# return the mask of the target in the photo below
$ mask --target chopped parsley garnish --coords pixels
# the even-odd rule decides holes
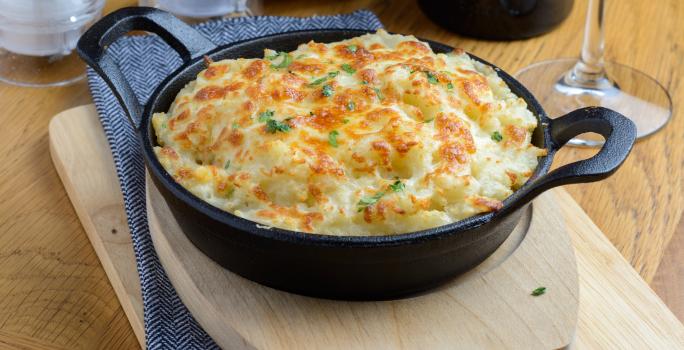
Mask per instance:
[[[266,57],[268,59],[272,61],[276,60],[280,57],[282,57],[282,59],[279,64],[271,64],[271,68],[279,69],[288,67],[292,62],[292,58],[290,54],[286,52],[278,52],[274,55]]]
[[[233,122],[235,123],[232,123],[232,129],[237,129],[239,128],[239,124],[237,122]]]
[[[454,88],[454,84],[453,86],[452,82],[448,82],[450,83],[447,83],[447,88],[448,90],[452,90]]]
[[[338,147],[337,137],[339,134],[340,133],[336,130],[334,130],[330,132],[328,136],[328,142],[331,146],[336,147]]]
[[[270,110],[268,110],[263,112],[258,115],[258,121],[261,122],[265,122],[270,119],[274,116],[274,111]]]
[[[326,81],[327,79],[327,77],[323,77],[315,80],[310,83],[309,86],[315,86],[320,84]]]
[[[381,89],[375,88],[373,88],[374,91],[379,99],[382,100],[384,99],[384,96],[380,90]]]
[[[531,295],[534,296],[539,296],[545,294],[546,290],[546,287],[539,287],[532,291]]]
[[[356,52],[358,48],[357,45],[348,45],[347,48],[348,51],[353,54],[354,53]]]
[[[322,90],[322,94],[327,97],[328,97],[332,96],[334,92],[333,87],[329,84],[327,84],[323,86]]]
[[[298,55],[295,59],[299,59],[303,58],[307,56],[306,54],[302,54]]]
[[[274,134],[279,131],[282,132],[286,132],[290,130],[290,126],[288,124],[274,120],[275,119],[270,119],[266,121],[266,131]]]
[[[429,83],[434,84],[438,84],[439,82],[439,81],[435,75],[431,72],[427,71],[424,73],[426,73],[427,79]]]
[[[324,77],[316,79],[309,84],[309,86],[314,86],[319,85],[324,82],[329,78],[333,78],[337,76],[339,73],[339,71],[333,71],[335,72],[330,72]]]
[[[499,131],[494,131],[491,136],[491,139],[496,142],[500,142],[503,138],[503,137]]]
[[[168,125],[167,126],[167,121],[164,121],[161,126],[163,129],[166,129]]]
[[[226,170],[230,167],[231,161],[230,160],[226,161],[226,162],[224,166],[224,170],[225,168]]]
[[[343,124],[346,124],[350,122],[350,120],[348,119],[343,119]]]
[[[399,180],[396,180],[394,183],[389,185],[390,189],[395,192],[400,192],[404,190],[406,185]]]
[[[361,82],[362,85],[367,85],[368,83],[368,82],[364,80],[364,81]]]
[[[265,111],[259,114],[258,119],[261,122],[266,122],[266,131],[270,133],[275,133],[279,131],[282,132],[286,132],[290,130],[290,126],[286,123],[277,121],[271,118],[274,116],[274,111],[270,110]],[[285,122],[288,120],[293,118],[286,118]],[[235,128],[235,123],[234,126]]]
[[[373,205],[379,201],[385,193],[384,191],[369,197],[363,197],[357,204],[357,212],[361,212],[362,211],[368,207]]]
[[[352,111],[354,111],[356,106],[354,102],[355,101],[349,101],[346,106],[347,110]]]
[[[433,118],[430,118],[423,121],[423,123],[429,123],[433,121],[434,120],[434,116]]]
[[[350,65],[346,63],[341,65],[341,69],[345,71],[346,73],[350,74],[350,75],[355,73],[357,71]]]

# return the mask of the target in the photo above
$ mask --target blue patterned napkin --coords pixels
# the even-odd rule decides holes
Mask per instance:
[[[124,199],[126,212],[131,233],[141,282],[147,347],[151,349],[219,349],[214,342],[198,324],[179,298],[160,263],[153,246],[148,227],[145,199],[145,172],[143,159],[135,133],[107,85],[90,69],[88,75],[90,89],[112,152]],[[341,28],[374,30],[383,27],[373,12],[362,10],[350,14],[331,16],[318,16],[306,18],[280,17],[249,17],[229,19],[198,24],[195,28],[215,43],[221,45],[271,34],[304,29]],[[109,47],[108,52],[124,73],[140,101],[146,101],[159,83],[181,65],[181,59],[157,36],[134,36],[121,38]]]

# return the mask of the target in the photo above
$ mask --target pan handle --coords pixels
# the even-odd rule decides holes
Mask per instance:
[[[503,211],[513,211],[521,207],[541,193],[551,188],[567,184],[593,182],[605,179],[616,171],[628,156],[636,139],[636,125],[626,117],[612,110],[601,107],[585,107],[569,113],[561,117],[551,120],[550,125],[551,142],[548,149],[551,156],[570,140],[576,136],[586,132],[595,132],[605,137],[605,142],[599,152],[590,158],[562,166],[534,180],[531,184],[516,192],[514,204],[509,207],[504,207]]]
[[[82,35],[77,44],[77,51],[81,58],[105,81],[121,104],[132,126],[137,130],[142,116],[143,108],[125,77],[111,57],[105,54],[107,47],[117,39],[133,30],[141,30],[150,32],[158,35],[179,54],[184,63],[201,56],[218,47],[198,32],[169,13],[154,8],[142,7],[128,7],[116,11],[101,19]]]

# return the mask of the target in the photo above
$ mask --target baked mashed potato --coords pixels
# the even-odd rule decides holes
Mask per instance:
[[[380,29],[377,33],[328,44],[309,42],[288,53],[265,50],[264,59],[238,59],[213,62],[179,93],[168,112],[154,114],[152,122],[160,145],[155,151],[162,165],[185,188],[212,205],[261,225],[313,233],[337,235],[386,235],[411,232],[443,225],[477,214],[501,209],[502,202],[528,179],[545,151],[530,144],[531,134],[538,122],[522,99],[513,94],[492,68],[475,61],[461,51],[438,55],[413,36],[391,35]]]

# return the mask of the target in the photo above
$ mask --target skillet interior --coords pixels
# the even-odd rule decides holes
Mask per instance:
[[[179,184],[166,172],[157,159],[152,148],[157,145],[156,136],[151,125],[151,114],[158,112],[166,112],[178,93],[186,84],[195,79],[198,73],[206,67],[201,58],[197,58],[188,65],[182,67],[161,83],[151,97],[143,114],[140,132],[143,137],[142,141],[148,168],[163,185],[177,197],[216,220],[238,229],[267,238],[303,244],[330,246],[390,246],[408,244],[458,234],[496,219],[509,206],[518,199],[517,191],[503,202],[504,208],[500,211],[481,214],[446,225],[425,230],[395,235],[371,236],[337,236],[305,233],[276,228],[268,229],[259,228],[251,221],[234,215],[212,206],[195,196]],[[273,35],[245,41],[218,48],[207,54],[213,60],[263,57],[263,49],[268,48],[280,51],[292,51],[300,44],[311,40],[326,43],[347,39],[373,32],[362,30],[340,30],[333,29],[298,31]],[[549,120],[540,106],[527,89],[505,72],[478,57],[469,55],[474,59],[493,67],[514,93],[525,100],[533,114],[537,117],[538,125],[532,136],[532,142],[535,146],[548,149],[550,138],[548,130]],[[522,189],[528,186],[538,177],[548,173],[553,157],[551,150],[547,156],[539,158],[539,163],[534,173]],[[428,40],[419,39],[429,44],[436,53],[444,53],[452,51],[452,47]]]

